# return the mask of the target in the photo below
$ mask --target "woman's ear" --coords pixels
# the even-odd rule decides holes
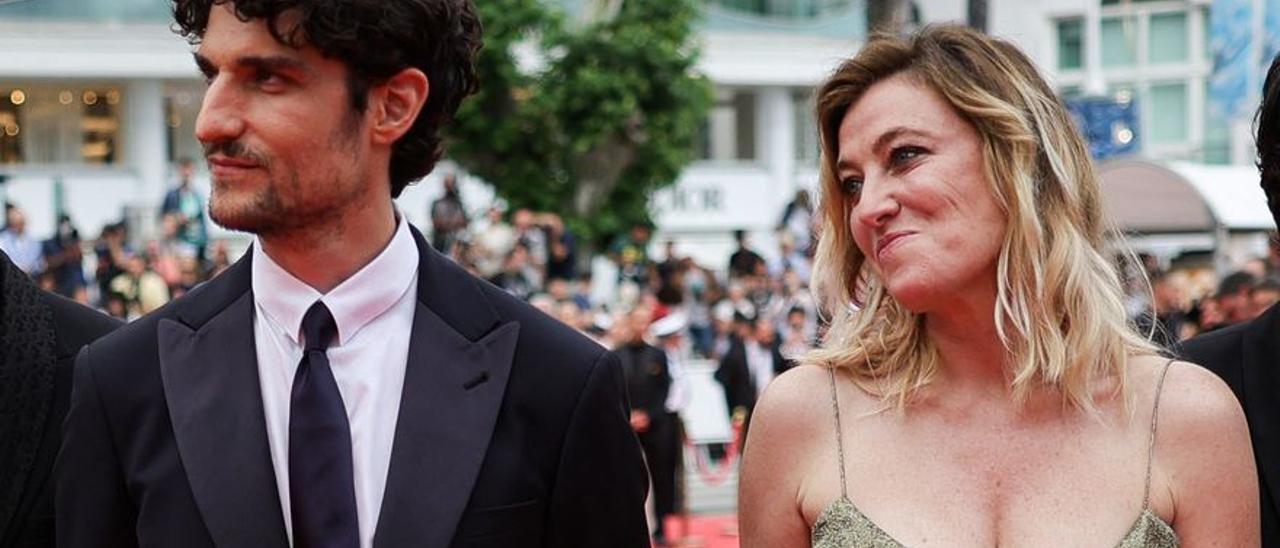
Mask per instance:
[[[391,145],[401,138],[414,124],[428,97],[430,84],[425,74],[417,68],[406,68],[372,90],[370,105],[373,116],[371,128],[374,142],[378,144]]]

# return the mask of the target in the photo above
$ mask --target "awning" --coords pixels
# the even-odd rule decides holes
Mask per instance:
[[[1104,204],[1113,223],[1126,232],[1147,234],[1164,233],[1209,232],[1222,227],[1232,231],[1266,231],[1275,229],[1275,221],[1266,205],[1266,198],[1260,187],[1258,169],[1248,165],[1209,165],[1186,162],[1154,162],[1138,160],[1119,160],[1102,164],[1099,168]]]

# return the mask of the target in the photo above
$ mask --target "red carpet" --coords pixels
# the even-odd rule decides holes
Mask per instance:
[[[696,515],[689,517],[687,534],[683,519],[676,517],[668,518],[665,529],[668,536],[669,545],[673,547],[704,548],[739,548],[736,516],[728,515]]]

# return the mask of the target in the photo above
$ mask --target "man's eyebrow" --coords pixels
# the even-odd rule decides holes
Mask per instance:
[[[304,62],[287,56],[275,55],[261,56],[251,55],[237,58],[234,63],[240,67],[271,71],[291,71],[305,73],[310,73],[309,66]],[[194,52],[193,57],[201,72],[208,74],[216,73],[217,69],[211,61],[198,52]]]
[[[306,73],[310,72],[308,65],[302,61],[291,57],[276,55],[270,55],[268,56],[244,56],[236,59],[236,64],[242,67],[260,69],[258,70],[278,71],[282,70]]]
[[[210,61],[198,52],[193,52],[193,58],[199,70],[206,75],[209,75],[216,71]]]

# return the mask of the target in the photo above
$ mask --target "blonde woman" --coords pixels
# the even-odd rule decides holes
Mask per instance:
[[[843,63],[818,92],[817,112],[824,155],[821,206],[825,224],[813,279],[833,324],[821,348],[771,385],[756,410],[741,474],[740,523],[743,547],[945,546],[950,547],[1255,546],[1259,541],[1257,478],[1241,408],[1223,382],[1195,365],[1167,360],[1127,325],[1119,282],[1102,251],[1104,232],[1099,188],[1086,149],[1063,107],[1026,57],[1007,43],[960,27],[930,27],[909,39],[873,38],[856,57]]]

